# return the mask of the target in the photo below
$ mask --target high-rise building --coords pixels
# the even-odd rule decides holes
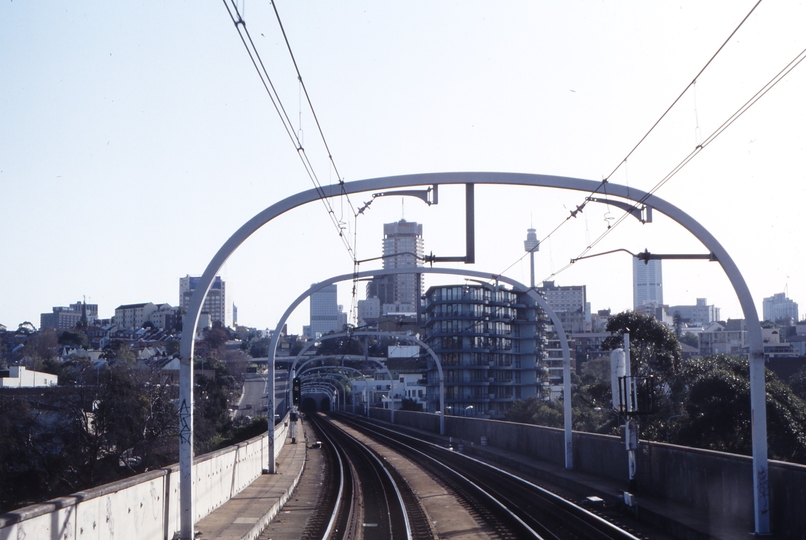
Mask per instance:
[[[704,326],[713,322],[720,320],[720,308],[713,305],[709,305],[706,298],[696,298],[696,305],[677,305],[668,307],[668,313],[673,317],[679,315],[681,322],[694,326]]]
[[[213,281],[202,306],[202,313],[209,313],[212,323],[219,322],[225,326],[230,326],[231,321],[227,318],[226,289],[225,282],[220,276],[216,276]],[[186,314],[189,307],[191,299],[201,279],[201,276],[192,276],[188,275],[180,279],[179,296],[180,305]]]
[[[310,305],[310,324],[308,327],[308,336],[315,339],[322,335],[332,332],[341,330],[346,319],[346,315],[338,304],[337,295],[337,284],[331,284],[310,295],[309,301]]]
[[[779,321],[783,322],[788,320],[788,324],[793,324],[799,322],[798,304],[792,300],[786,297],[786,293],[777,293],[772,296],[763,299],[763,319],[774,322]]]
[[[441,359],[444,380],[446,413],[470,416],[480,416],[501,418],[514,400],[542,396],[544,386],[541,373],[542,341],[537,309],[534,302],[528,295],[498,286],[469,284],[430,287],[425,295],[425,341]],[[427,371],[427,395],[428,409],[432,411],[439,406],[439,375],[435,364],[430,359]]]
[[[536,290],[544,297],[548,305],[560,320],[566,333],[574,333],[590,331],[590,305],[586,299],[586,286],[556,286],[553,281],[544,281],[542,286]]]
[[[62,306],[52,307],[52,313],[44,313],[40,315],[40,329],[50,328],[59,329],[67,329],[72,328],[82,323],[86,325],[93,325],[98,318],[98,304],[89,304],[79,301],[66,307]]]
[[[422,267],[423,248],[422,225],[415,222],[408,222],[403,219],[397,222],[384,224],[383,253],[383,269],[408,268]],[[372,280],[367,286],[367,298],[376,297],[380,300],[382,314],[387,313],[390,309],[394,311],[416,311],[416,307],[422,292],[422,286],[420,275],[413,273],[384,276]],[[396,306],[384,308],[384,306]]]
[[[654,260],[643,261],[636,258],[633,261],[633,306],[635,310],[645,304],[651,303],[657,306],[663,305],[662,272],[661,260],[656,259]]]

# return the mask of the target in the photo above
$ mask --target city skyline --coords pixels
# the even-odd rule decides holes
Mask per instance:
[[[284,129],[223,6],[7,3],[0,6],[0,186],[3,189],[0,323],[14,330],[21,321],[37,322],[41,313],[83,297],[110,317],[114,307],[137,302],[175,302],[176,276],[201,275],[216,252],[238,228],[268,206],[312,187],[289,132],[303,135],[305,153],[322,184],[418,172],[503,171],[537,173],[609,182],[648,192],[666,179],[656,195],[677,206],[705,227],[733,258],[753,296],[760,317],[764,298],[786,290],[792,301],[806,303],[805,254],[791,239],[800,226],[797,202],[806,198],[806,62],[789,73],[715,139],[708,139],[806,46],[800,22],[806,18],[806,5],[761,4],[701,74],[700,72],[755,3],[685,1],[669,6],[632,1],[614,5],[579,1],[546,5],[522,1],[494,7],[474,1],[459,4],[277,6],[316,114],[310,113],[272,9],[251,6],[243,16],[293,124]],[[568,264],[607,232],[587,256],[623,249],[635,253],[704,254],[702,245],[658,213],[646,225],[631,217],[617,224],[623,210],[609,203],[604,189],[596,197],[605,202],[586,201],[586,194],[544,189],[476,187],[476,263],[468,267],[530,283],[529,256],[523,251],[523,230],[534,227],[541,251],[535,253],[536,281],[585,286],[593,310],[632,308],[631,258],[624,250]],[[370,193],[332,199],[329,212],[320,202],[286,214],[255,233],[218,272],[227,283],[228,302],[237,304],[241,324],[273,329],[286,307],[312,283],[354,271],[354,263],[381,256],[377,239],[383,224],[401,218],[424,225],[429,248],[438,257],[464,253],[464,189],[440,185],[437,205],[413,197],[373,197]],[[734,293],[717,262],[664,260],[664,303],[692,305],[699,297],[720,308],[723,319],[743,317]],[[309,315],[299,308],[289,320],[289,328],[299,332]],[[351,286],[339,287],[339,305],[352,306]],[[688,87],[657,128],[636,148],[649,129]],[[318,137],[317,120],[327,140],[327,150]],[[425,288],[452,280],[429,278]],[[195,24],[175,26],[191,14]],[[697,156],[673,172],[694,150]],[[361,262],[361,271],[381,266]]]

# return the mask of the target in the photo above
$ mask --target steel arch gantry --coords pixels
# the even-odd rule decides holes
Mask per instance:
[[[412,272],[403,269],[376,270],[370,273],[364,272],[353,275],[341,275],[313,285],[304,293],[297,298],[287,309],[281,318],[281,322],[275,330],[270,341],[268,354],[269,362],[272,363],[275,353],[279,337],[279,332],[296,307],[313,293],[328,285],[349,279],[365,277],[369,275],[404,274]],[[365,336],[379,336],[392,337],[402,340],[412,342],[424,348],[437,365],[439,377],[440,394],[440,434],[444,434],[444,380],[440,358],[429,346],[417,338],[409,335],[389,332],[367,331],[352,332],[328,334],[319,338],[320,340],[344,337]],[[289,377],[291,377],[296,363],[305,352],[314,346],[316,341],[312,341],[299,352],[289,371]],[[376,359],[366,356],[361,356],[360,359],[375,361],[386,371],[391,381],[391,374],[383,363]],[[391,422],[394,423],[394,406],[391,410]],[[442,273],[437,269],[431,269],[432,272]],[[336,355],[341,358],[349,355]],[[270,461],[270,469],[273,470],[273,465]]]
[[[331,372],[335,375],[339,375],[345,378],[346,382],[350,385],[351,391],[351,395],[355,395],[352,387],[352,379],[341,371],[353,371],[362,377],[365,382],[367,378],[358,370],[344,366],[316,366],[306,369],[304,373],[324,371]],[[353,414],[355,411],[355,402],[353,399]],[[302,376],[302,372],[300,370],[300,377]],[[345,407],[346,405],[346,395],[345,397]],[[314,359],[319,359],[315,357]]]
[[[299,365],[298,369],[289,369],[289,379],[293,378],[295,371],[300,371],[308,364],[314,361],[320,361],[333,358],[353,359],[354,355],[324,355],[322,356],[317,356],[305,359],[307,360]],[[362,378],[365,383],[367,381],[366,377],[363,373],[356,369],[341,365],[337,366],[325,366],[318,366],[307,369],[326,369],[350,371],[354,372]],[[290,392],[290,387],[287,391],[287,399],[286,403],[288,403],[288,392]],[[355,358],[365,359],[365,357],[356,357]],[[379,360],[371,357],[368,359]],[[298,356],[296,360],[300,358]]]
[[[570,350],[565,331],[559,318],[545,300],[532,289],[521,283],[505,276],[463,269],[450,269],[417,267],[417,274],[443,274],[477,278],[506,283],[526,294],[547,313],[555,326],[560,340],[563,357],[564,433],[564,449],[565,465],[567,469],[573,469],[572,420],[570,370]],[[268,353],[269,366],[274,366],[274,358],[281,330],[294,310],[308,297],[319,290],[334,283],[355,279],[387,275],[408,274],[412,273],[410,268],[383,269],[336,276],[313,285],[290,304],[280,319],[270,341]],[[417,338],[405,334],[371,331],[373,332],[353,332],[337,334],[329,334],[319,339],[330,339],[341,337],[366,335],[395,337],[399,339],[413,342],[424,348],[435,362],[438,370],[440,390],[440,434],[444,434],[444,380],[441,362],[438,355],[426,344]],[[312,342],[305,346],[298,355],[288,372],[291,379],[294,366],[300,357],[316,343]],[[273,453],[269,451],[269,471],[274,471]],[[394,423],[394,407],[391,411],[391,422]]]
[[[343,412],[346,409],[347,388],[343,382],[335,376],[340,375],[346,379],[349,383],[349,378],[348,378],[342,374],[330,373],[306,373],[304,374],[300,374],[299,376],[303,383],[307,382],[332,381],[338,383],[342,390],[342,398],[341,403]]]
[[[314,393],[321,393],[333,401],[333,405],[331,410],[337,411],[339,403],[338,395],[338,391],[332,383],[321,381],[317,381],[313,382],[307,382],[303,384],[302,391],[309,394]]]
[[[297,193],[270,206],[242,225],[218,250],[206,268],[191,299],[183,324],[184,329],[180,349],[180,392],[179,415],[180,461],[180,540],[192,540],[195,518],[193,472],[193,375],[194,337],[203,302],[217,273],[233,252],[255,232],[275,218],[293,209],[317,200],[364,192],[421,186],[456,185],[484,185],[544,187],[594,193],[602,186],[600,181],[540,174],[488,172],[445,172],[392,176],[333,184]],[[738,297],[748,329],[751,400],[755,534],[763,535],[770,534],[769,476],[767,450],[766,396],[762,334],[757,311],[748,287],[738,268],[728,253],[710,232],[682,210],[652,194],[630,187],[608,182],[608,195],[647,206],[666,215],[691,233],[706,247],[723,269]],[[274,363],[269,368],[274,378]]]

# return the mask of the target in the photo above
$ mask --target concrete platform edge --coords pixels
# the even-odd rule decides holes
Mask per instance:
[[[301,461],[301,466],[288,490],[283,495],[252,528],[249,532],[241,537],[241,540],[256,540],[271,521],[279,512],[292,495],[300,481],[305,468],[306,458]],[[302,445],[306,444],[303,438]],[[296,444],[300,444],[299,440]],[[285,444],[291,444],[287,442]]]

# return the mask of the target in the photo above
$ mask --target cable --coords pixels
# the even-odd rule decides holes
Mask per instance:
[[[315,123],[333,169],[336,174],[341,190],[343,198],[346,198],[348,204],[352,212],[354,223],[353,233],[354,233],[352,254],[353,258],[353,271],[354,275],[351,300],[350,312],[353,316],[357,324],[357,284],[359,265],[356,252],[357,246],[357,237],[358,213],[344,187],[344,180],[340,174],[328,144],[308,91],[303,79],[279,14],[276,1],[272,1],[271,3],[288,51],[296,72],[298,81],[304,94]]]
[[[344,235],[342,226],[322,188],[314,169],[297,135],[293,129],[293,125],[274,86],[257,49],[246,26],[246,24],[233,0],[230,0],[232,10],[226,0],[222,0],[238,32],[244,46],[279,117],[285,130],[296,150],[305,170],[325,208],[327,213],[348,253],[354,262],[355,258],[354,251],[349,239]]]
[[[799,53],[792,60],[718,127],[699,145],[680,162],[647,193],[620,216],[612,226],[607,229],[579,255],[574,259],[580,259],[629,216],[632,210],[636,209],[643,204],[705,148],[709,145],[765,95],[806,58],[806,48]],[[557,272],[553,273],[551,277],[569,268],[574,262],[572,261]]]
[[[283,36],[288,51],[297,74],[298,80],[304,93],[321,138],[327,152],[330,161],[340,183],[343,187],[344,182],[342,177],[339,172],[334,160],[317,115],[314,108],[307,89],[302,77],[292,50],[286,33],[278,12],[276,2],[271,2],[273,7],[277,21]],[[347,200],[355,216],[357,213],[348,195]]]
[[[544,242],[557,232],[565,223],[583,211],[589,199],[602,189],[606,190],[606,183],[627,161],[638,148],[643,143],[686,93],[705,71],[743,25],[762,1],[757,2],[734,29],[721,45],[678,96],[653,124],[638,142],[619,163],[608,176],[603,179],[599,186],[588,194],[583,202],[576,207],[567,217],[556,226],[542,239],[540,243]],[[527,252],[498,274],[503,274],[525,258],[530,253]],[[592,248],[605,234],[587,247],[583,254]],[[570,264],[551,274],[550,278],[568,268]],[[607,231],[623,220],[623,215],[613,226],[609,226]],[[700,149],[705,146],[701,144]]]

